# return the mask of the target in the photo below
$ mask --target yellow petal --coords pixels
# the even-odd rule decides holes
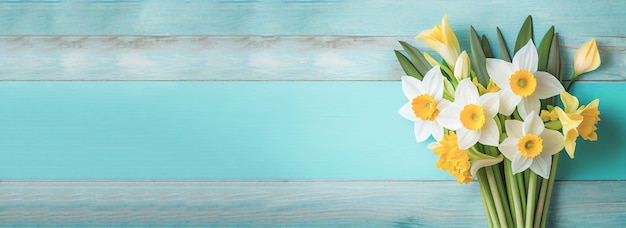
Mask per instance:
[[[601,65],[601,61],[597,46],[595,39],[592,40],[582,45],[576,53],[574,57],[574,77],[587,72],[592,71],[596,69]]]
[[[442,25],[435,25],[434,29],[428,30],[424,30],[414,38],[422,41],[431,48],[441,55],[445,62],[452,68],[453,68],[460,53],[460,49],[458,41],[448,22],[446,14],[442,20]]]
[[[599,117],[600,113],[598,109],[599,101],[600,100],[596,99],[586,106],[584,108],[580,114],[584,118],[580,124],[577,129],[581,136],[584,140],[595,141],[597,140],[597,135],[596,131],[597,129],[596,124],[600,121]]]
[[[560,97],[564,105],[565,112],[568,113],[574,113],[578,107],[579,106],[579,102],[578,99],[574,96],[565,91],[563,91],[560,93]]]
[[[448,18],[446,14],[442,20],[442,22],[443,32],[446,46],[450,48],[454,51],[456,56],[458,56],[460,51],[460,46],[456,36],[448,22]]]

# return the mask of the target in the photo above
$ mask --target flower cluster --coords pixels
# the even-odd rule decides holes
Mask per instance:
[[[518,50],[510,62],[494,58],[486,58],[485,65],[490,81],[486,87],[478,82],[476,74],[471,68],[470,59],[465,51],[461,52],[459,43],[445,15],[441,25],[437,25],[431,30],[426,30],[415,36],[441,55],[442,61],[438,61],[428,54],[424,54],[431,67],[422,78],[411,76],[402,76],[402,88],[409,102],[400,108],[399,113],[408,120],[414,121],[414,129],[417,142],[425,141],[430,135],[439,142],[430,145],[441,158],[437,165],[458,178],[459,182],[467,183],[467,176],[458,175],[470,170],[465,164],[476,163],[467,155],[453,156],[467,160],[458,162],[464,165],[452,168],[440,164],[448,164],[449,154],[470,153],[478,151],[481,146],[495,146],[508,159],[512,162],[514,173],[519,173],[529,168],[544,178],[549,178],[551,155],[559,152],[564,147],[573,159],[577,137],[581,136],[584,140],[596,141],[597,137],[595,124],[599,121],[598,99],[587,105],[580,106],[577,98],[566,92],[557,76],[545,71],[538,70],[539,58],[537,49],[531,39]],[[575,57],[575,77],[595,69],[601,64],[595,39],[581,47]],[[541,110],[541,101],[558,95],[562,98],[564,109],[550,105]],[[453,138],[457,139],[455,143],[448,142]]]
[[[428,145],[439,158],[436,167],[448,172],[460,183],[469,183],[476,177],[494,177],[507,176],[499,179],[507,184],[502,186],[510,188],[519,174],[527,178],[538,175],[545,180],[555,178],[552,169],[553,156],[563,149],[573,158],[578,137],[592,141],[597,140],[596,125],[599,120],[598,99],[586,105],[580,105],[576,97],[567,92],[579,75],[596,69],[601,64],[595,40],[583,45],[574,57],[574,73],[566,90],[561,81],[559,48],[557,35],[551,27],[538,48],[528,34],[532,32],[532,23],[525,23],[519,34],[513,58],[509,57],[508,49],[504,43],[500,42],[501,59],[494,58],[486,38],[479,39],[472,27],[470,56],[462,49],[445,15],[441,24],[414,37],[422,41],[442,57],[440,61],[405,42],[401,42],[409,58],[396,50],[396,55],[407,75],[402,77],[402,90],[409,101],[398,111],[403,117],[414,122],[414,134],[417,142],[423,142],[431,136],[437,141]],[[556,97],[560,97],[563,107],[557,106]],[[521,220],[517,219],[498,221],[502,223]],[[512,207],[509,214],[516,210]]]

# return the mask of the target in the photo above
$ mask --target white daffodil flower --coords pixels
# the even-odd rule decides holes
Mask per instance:
[[[538,54],[534,45],[531,40],[515,54],[511,63],[498,59],[488,58],[486,62],[487,71],[491,78],[501,90],[500,95],[500,105],[499,112],[505,115],[511,115],[516,106],[521,117],[524,118],[532,111],[539,114],[540,106],[540,99],[545,99],[556,95],[564,90],[563,86],[554,76],[549,73],[541,71],[537,71],[538,63]]]
[[[465,150],[472,147],[477,141],[485,145],[497,146],[499,142],[499,131],[496,123],[494,117],[498,112],[499,102],[497,93],[489,93],[479,96],[478,90],[469,78],[460,81],[455,94],[455,101],[446,108],[441,111],[438,120],[444,127],[457,132],[458,136],[458,144],[460,149]]]
[[[529,168],[537,174],[546,179],[549,178],[552,159],[552,156],[562,150],[564,145],[564,139],[562,134],[557,131],[545,128],[543,122],[535,112],[531,111],[525,118],[524,122],[517,120],[505,120],[506,132],[508,136],[498,147],[502,154],[511,161],[511,167],[513,174],[519,173]]]
[[[443,99],[444,87],[444,78],[438,65],[429,70],[422,81],[409,76],[404,76],[401,78],[403,91],[409,102],[402,106],[398,112],[405,118],[414,122],[414,131],[417,142],[421,142],[426,140],[431,135],[439,142],[443,137],[444,131],[443,127],[437,120],[441,110],[448,106],[451,102],[447,100]]]

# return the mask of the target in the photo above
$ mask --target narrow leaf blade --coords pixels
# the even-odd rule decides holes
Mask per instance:
[[[555,33],[552,38],[552,40],[548,57],[546,72],[547,72],[553,75],[560,81],[562,81],[561,70],[561,61],[560,50],[560,45],[558,37],[558,33]]]
[[[527,42],[533,38],[533,33],[532,16],[529,15],[526,19],[519,31],[514,50],[514,53],[518,53],[516,52],[523,47]]]
[[[418,49],[411,45],[405,42],[401,41],[399,41],[405,51],[408,55],[414,66],[421,75],[426,75],[429,69],[430,71],[431,66],[425,58],[423,54]]]
[[[406,74],[407,75],[412,76],[422,81],[423,77],[417,70],[411,62],[407,57],[397,50],[394,50],[396,56],[402,68]]]
[[[511,62],[511,59],[508,48],[507,49],[506,43],[500,30],[498,26],[497,29],[497,33],[499,45],[500,55],[501,55],[501,59],[505,61]]]
[[[493,58],[496,56],[494,56],[491,48],[489,44],[489,42],[486,36],[484,34],[481,39],[481,45],[484,53],[487,59],[488,58]]]
[[[486,69],[486,58],[481,44],[481,40],[473,27],[474,26],[470,26],[470,47],[472,59],[471,60],[471,66],[477,76],[479,83],[486,87],[489,82],[489,76]]]
[[[554,35],[554,26],[551,26],[542,39],[540,44],[538,48],[538,70],[541,71],[546,71],[548,63],[548,58],[550,53],[550,49],[552,44],[552,40]]]

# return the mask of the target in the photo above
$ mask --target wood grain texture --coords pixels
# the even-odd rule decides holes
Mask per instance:
[[[486,227],[486,221],[477,183],[459,185],[453,181],[424,182],[253,182],[0,182],[0,223],[10,226],[59,225],[84,226],[101,226],[105,225],[124,226],[203,226],[238,227],[242,226],[267,227],[285,226],[296,227],[304,226],[407,227]],[[598,181],[594,182],[556,182],[548,227],[618,227],[626,225],[626,181]]]
[[[359,82],[346,81],[340,82],[0,82],[0,180],[7,180],[219,180],[326,180],[448,180],[452,177],[435,168],[436,157],[427,147],[428,141],[416,145],[413,132],[413,123],[401,117],[396,111],[408,101],[402,93],[400,82]],[[562,158],[558,178],[569,180],[626,180],[626,163],[625,120],[626,106],[621,105],[626,82],[583,82],[575,86],[573,92],[585,104],[596,98],[600,99],[601,120],[598,126],[599,141],[595,142],[579,141],[575,159]]]
[[[393,53],[393,49],[402,49],[398,42],[400,40],[407,41],[436,57],[438,55],[423,44],[409,37],[389,36],[1,36],[0,41],[0,81],[54,81],[59,80],[82,81],[101,81],[105,80],[126,81],[152,80],[217,81],[279,81],[378,80],[397,80],[404,74]],[[613,81],[626,79],[626,38],[607,37],[598,39],[602,56],[602,66],[598,71],[581,76],[581,80],[606,80]],[[565,45],[562,50],[564,78],[569,78],[573,68],[573,56],[579,46],[587,41],[578,39],[561,40]]]
[[[57,0],[53,1],[3,1],[0,7],[0,33],[10,35],[194,35],[349,35],[402,36],[413,36],[423,29],[432,28],[435,23],[439,23],[444,14],[450,14],[451,25],[461,33],[469,33],[469,25],[474,25],[479,32],[495,32],[495,27],[500,26],[507,37],[513,38],[527,14],[534,14],[537,31],[546,31],[550,25],[555,25],[563,37],[616,36],[625,36],[626,26],[621,19],[626,11],[626,3],[619,0],[604,1],[600,4],[592,0],[527,1],[515,2],[500,0],[468,3],[462,0],[456,0],[433,3],[427,0],[400,0],[391,2],[382,2],[375,0],[360,0],[338,1],[334,0],[312,1],[289,0],[283,1],[262,0],[258,1],[233,0],[183,1],[172,0],[160,1],[151,0],[121,1],[101,0],[81,1]]]

